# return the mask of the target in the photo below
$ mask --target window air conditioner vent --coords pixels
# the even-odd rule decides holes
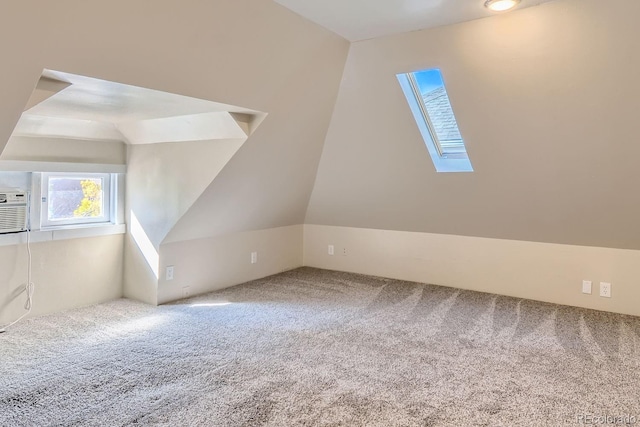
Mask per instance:
[[[29,193],[21,191],[13,191],[11,192],[0,192],[0,234],[22,232],[27,230],[29,217],[28,212]]]

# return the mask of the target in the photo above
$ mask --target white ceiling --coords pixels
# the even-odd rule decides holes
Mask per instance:
[[[43,77],[48,79],[66,82],[71,84],[54,95],[31,108],[28,112],[33,115],[118,123],[213,112],[230,111],[248,113],[252,111],[210,101],[134,86],[77,75],[55,71],[45,70]]]
[[[274,0],[304,17],[334,32],[351,41],[356,41],[462,22],[489,16],[495,14],[484,7],[484,0]],[[553,0],[523,0],[516,9],[521,9]]]
[[[45,70],[27,105],[26,109],[14,130],[13,136],[59,138],[99,141],[120,141],[131,144],[246,138],[264,116],[263,113],[234,106],[72,74],[49,70]]]

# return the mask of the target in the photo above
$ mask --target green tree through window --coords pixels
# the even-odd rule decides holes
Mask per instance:
[[[101,180],[86,179],[81,181],[82,192],[84,196],[79,205],[74,211],[74,217],[98,217],[102,216],[102,189]]]

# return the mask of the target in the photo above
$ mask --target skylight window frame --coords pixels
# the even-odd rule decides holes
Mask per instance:
[[[426,69],[405,73],[401,73],[396,76],[398,80],[423,138],[426,147],[431,157],[437,172],[473,172],[473,168],[466,150],[466,146],[463,140],[458,146],[463,151],[456,153],[449,153],[444,150],[436,132],[428,112],[427,107],[421,94],[414,74],[423,71],[437,70],[441,74],[440,69]],[[443,86],[447,98],[446,86],[443,81]]]

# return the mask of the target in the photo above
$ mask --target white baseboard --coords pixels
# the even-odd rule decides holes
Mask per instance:
[[[271,275],[302,266],[303,225],[295,225],[264,230],[243,232],[224,236],[163,244],[160,249],[160,278],[158,286],[158,303],[161,304],[183,298],[183,288],[188,285],[190,295],[202,294]],[[174,279],[169,281],[165,280],[165,268],[174,265]],[[251,252],[257,252],[257,263],[251,264]]]
[[[473,290],[567,305],[640,316],[640,251],[482,238],[450,235],[314,225],[304,225],[304,266],[366,274]],[[612,298],[599,297],[599,282],[612,283]],[[593,293],[589,295],[582,293],[582,280],[593,281]],[[328,255],[328,245],[334,245],[335,256]]]

